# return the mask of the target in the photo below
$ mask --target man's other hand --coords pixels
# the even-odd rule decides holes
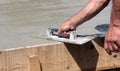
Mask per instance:
[[[117,52],[115,53],[120,52],[120,28],[111,27],[111,29],[110,27],[106,35],[105,40],[104,47],[107,52],[107,53],[111,55],[112,52]]]

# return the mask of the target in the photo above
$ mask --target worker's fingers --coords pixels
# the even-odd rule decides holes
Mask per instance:
[[[59,35],[63,37],[69,37],[69,32],[66,32],[60,29],[59,29],[57,33]]]
[[[64,32],[64,35],[65,37],[69,37],[70,33],[68,32]]]
[[[120,42],[115,42],[115,43],[118,48],[118,52],[120,52]]]
[[[120,51],[118,47],[115,43],[114,41],[112,44],[111,44],[113,48],[113,52],[117,52],[116,53]]]
[[[108,47],[111,52],[113,52],[113,48],[111,44],[113,43],[109,42],[108,43]]]
[[[115,43],[120,50],[120,42],[115,42]]]
[[[63,32],[61,28],[59,30],[58,28],[57,34],[61,34]]]
[[[108,43],[109,42],[105,41],[104,46],[105,49],[108,54],[111,55],[111,52],[109,48]]]
[[[59,35],[62,37],[68,38],[69,37],[69,33],[65,32],[63,32]]]

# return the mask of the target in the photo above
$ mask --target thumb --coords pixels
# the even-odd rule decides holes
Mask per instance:
[[[58,29],[57,34],[61,34],[62,33],[62,29],[60,29],[62,28]]]

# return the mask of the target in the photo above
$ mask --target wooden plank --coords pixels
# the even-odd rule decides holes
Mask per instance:
[[[120,53],[112,53],[112,55],[108,55],[104,49],[103,47],[104,47],[103,43],[104,45],[104,39],[96,39],[93,41],[92,42],[95,47],[95,48],[99,54],[98,58],[99,56],[99,58],[97,62],[97,70],[109,69],[116,68],[120,68],[120,62],[119,64],[120,60]]]
[[[64,44],[56,44],[55,46],[51,45],[47,46],[45,46],[38,48],[38,52],[39,58],[41,61],[41,63],[43,71],[76,71],[80,70],[80,69],[76,62],[69,52]]]
[[[3,66],[0,66],[0,69],[3,69],[1,70],[0,71],[29,71],[27,69],[28,65],[26,64],[28,63],[26,59],[27,59],[27,54],[25,49],[23,50],[24,49],[20,50],[22,49],[18,50],[13,50],[1,52],[3,53],[0,55],[0,61],[1,63],[0,64]]]
[[[26,47],[22,47],[17,49],[13,49],[2,51],[0,53],[0,71],[29,71],[33,69],[35,69],[34,64],[35,62],[38,71],[39,71],[39,69],[43,71],[85,71],[83,70],[92,71],[101,70],[115,68],[120,68],[120,53],[113,53],[113,55],[109,56],[105,51],[103,47],[103,39],[94,39],[96,40],[92,40],[92,42],[89,42],[83,45],[76,45],[70,44],[58,43],[42,45],[32,46]],[[35,58],[33,57],[30,56],[34,55],[35,55]],[[41,68],[37,67],[41,65]],[[40,60],[40,64],[38,63]],[[36,57],[37,56],[39,57]]]
[[[40,64],[40,62],[38,56],[34,55],[32,56],[30,56],[29,59],[29,71],[41,71]]]
[[[1,52],[0,57],[0,71],[28,71],[28,63],[29,65],[28,60],[31,55],[36,55],[35,50],[35,49],[27,47],[28,48],[22,47],[19,48],[11,49],[6,50]]]

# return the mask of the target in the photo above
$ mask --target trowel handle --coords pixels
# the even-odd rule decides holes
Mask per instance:
[[[56,28],[48,28],[47,31],[47,35],[50,36],[56,36],[63,37],[66,38],[64,36],[57,34],[58,29]],[[73,41],[76,37],[75,31],[69,31],[70,34],[69,39],[73,39]]]
[[[76,33],[76,31],[71,31],[70,33],[70,37],[68,37],[72,40],[75,40],[77,36]]]
[[[50,36],[58,36],[57,31],[59,30],[56,28],[48,28],[47,31],[47,35]]]

